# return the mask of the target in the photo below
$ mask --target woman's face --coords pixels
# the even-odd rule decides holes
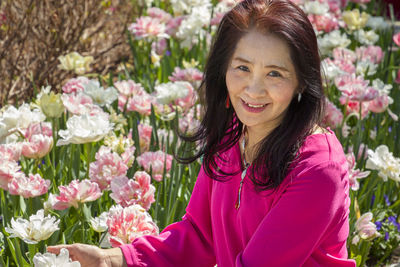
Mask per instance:
[[[265,35],[256,31],[252,31],[241,38],[237,45],[227,70],[226,77],[226,83],[231,103],[240,121],[250,129],[254,130],[261,134],[263,133],[267,134],[280,124],[289,105],[292,99],[297,92],[298,83],[294,66],[290,57],[290,49],[286,42],[274,35],[270,34]]]

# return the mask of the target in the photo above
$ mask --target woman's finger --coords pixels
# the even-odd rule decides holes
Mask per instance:
[[[59,254],[61,249],[63,248],[68,249],[71,254],[70,247],[71,249],[71,245],[57,245],[55,246],[51,246],[47,247],[47,251],[54,254]]]

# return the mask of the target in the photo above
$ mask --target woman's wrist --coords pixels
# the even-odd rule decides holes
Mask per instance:
[[[109,249],[104,249],[105,256],[105,260],[108,266],[113,267],[126,267],[127,265],[122,252],[120,248],[113,248]]]

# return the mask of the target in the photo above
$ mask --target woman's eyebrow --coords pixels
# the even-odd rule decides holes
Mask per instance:
[[[282,70],[280,71],[291,72],[288,69],[283,66],[281,66],[274,64],[268,64],[270,65],[265,65],[264,68],[272,68]],[[239,61],[250,64],[253,64],[253,62],[249,60],[239,56],[236,57],[232,59],[238,61]]]

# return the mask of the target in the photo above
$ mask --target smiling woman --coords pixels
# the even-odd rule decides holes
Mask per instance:
[[[223,17],[211,48],[202,83],[205,101],[205,115],[200,127],[192,136],[183,137],[185,141],[198,142],[204,146],[194,157],[180,160],[189,162],[203,156],[203,163],[185,215],[181,221],[168,226],[157,236],[144,236],[136,238],[131,244],[123,245],[118,249],[100,251],[80,245],[67,246],[73,258],[103,266],[206,266],[283,266],[287,267],[310,266],[355,266],[355,261],[348,259],[346,243],[349,232],[349,193],[348,168],[342,147],[332,131],[319,126],[324,107],[324,95],[321,78],[317,40],[312,26],[304,12],[289,0],[243,0]],[[60,247],[48,247],[52,251],[59,251]]]

